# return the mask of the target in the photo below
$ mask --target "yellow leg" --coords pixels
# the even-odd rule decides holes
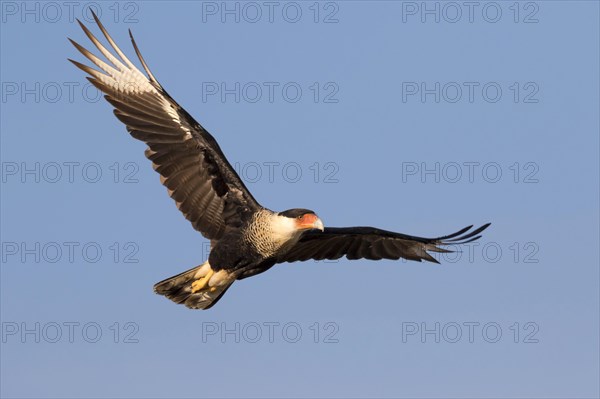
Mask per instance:
[[[215,272],[211,269],[210,269],[207,274],[203,277],[193,282],[191,286],[192,292],[193,293],[195,293],[203,289],[208,283],[208,282],[214,273]]]

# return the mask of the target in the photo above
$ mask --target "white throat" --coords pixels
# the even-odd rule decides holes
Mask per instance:
[[[289,242],[295,243],[299,239],[301,232],[297,227],[295,219],[275,214],[272,216],[271,231],[272,236],[274,241],[275,241],[281,245],[283,245]]]

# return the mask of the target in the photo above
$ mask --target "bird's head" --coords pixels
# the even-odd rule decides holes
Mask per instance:
[[[295,228],[300,231],[311,230],[316,229],[322,231],[324,230],[324,226],[320,218],[316,215],[314,211],[306,209],[294,208],[278,213],[278,215],[291,219]]]

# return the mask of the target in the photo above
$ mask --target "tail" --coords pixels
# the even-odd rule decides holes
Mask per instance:
[[[183,304],[187,307],[193,309],[208,309],[218,302],[235,280],[235,277],[223,270],[214,273],[208,261],[201,265],[155,284],[154,289],[155,293],[166,296],[169,299],[179,304]]]

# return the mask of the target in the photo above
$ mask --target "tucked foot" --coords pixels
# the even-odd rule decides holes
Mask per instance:
[[[208,283],[214,272],[211,268],[204,277],[202,277],[194,281],[191,285],[191,293],[195,293],[203,289]]]

